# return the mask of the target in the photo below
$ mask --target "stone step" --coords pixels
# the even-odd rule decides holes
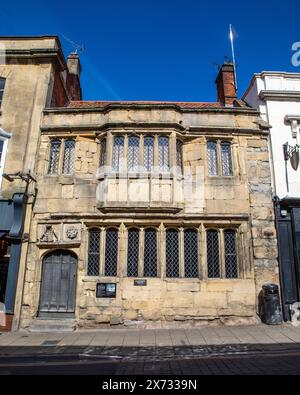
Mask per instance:
[[[29,332],[34,333],[41,333],[62,332],[74,332],[76,328],[76,321],[73,319],[37,319],[33,321],[32,322],[29,328]]]

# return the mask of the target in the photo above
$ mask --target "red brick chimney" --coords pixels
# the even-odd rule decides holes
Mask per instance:
[[[223,105],[227,107],[232,107],[234,103],[235,99],[237,99],[237,93],[235,79],[235,72],[233,63],[226,63],[222,65],[216,81],[218,97],[218,101]]]
[[[80,79],[81,68],[79,56],[77,53],[71,53],[68,58],[68,62],[67,63],[68,69],[67,80],[66,82],[70,100],[82,100],[82,92],[81,88]]]

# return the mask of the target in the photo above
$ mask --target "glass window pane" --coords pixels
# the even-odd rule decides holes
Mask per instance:
[[[208,142],[207,146],[208,164],[208,175],[211,176],[218,176],[218,166],[217,147],[217,143],[213,142]]]
[[[179,265],[179,232],[176,230],[168,230],[166,233],[166,277],[169,278],[179,278],[180,276]]]
[[[225,254],[225,262],[226,278],[233,279],[238,277],[237,253],[236,242],[236,232],[232,231],[226,231],[224,232]]]
[[[108,229],[106,232],[106,239],[105,260],[105,276],[112,277],[113,277],[117,276],[118,254],[118,231],[114,229]]]
[[[177,140],[176,145],[176,157],[177,171],[180,173],[178,174],[183,174],[183,143],[179,140]]]
[[[128,247],[127,256],[128,254],[127,263],[127,276],[130,277],[138,277],[139,252],[139,230],[137,229],[132,229],[128,231]]]
[[[113,165],[113,170],[117,172],[119,172],[123,170],[124,158],[124,137],[120,136],[118,136],[114,138],[113,155],[113,161],[112,159]]]
[[[212,230],[207,232],[207,262],[208,278],[220,278],[220,267],[219,246],[219,235],[217,231]]]
[[[232,163],[231,148],[231,144],[226,142],[225,142],[221,144],[221,148],[222,166],[222,175],[225,176],[232,176],[233,174]]]
[[[99,165],[100,167],[104,167],[106,164],[106,139],[102,139],[100,143],[100,156]]]
[[[58,170],[59,162],[60,151],[61,141],[59,140],[53,140],[51,143],[50,150],[50,154],[49,165],[48,174],[58,174]]]
[[[100,230],[98,229],[91,229],[89,232],[89,240],[88,261],[88,276],[99,276],[100,260]]]
[[[62,174],[69,175],[73,173],[74,160],[75,150],[75,141],[73,140],[66,140],[64,146],[64,150],[63,167]]]
[[[167,137],[159,137],[159,153],[158,158],[159,166],[160,170],[164,172],[168,172],[169,170],[169,138]]]
[[[133,171],[137,172],[138,171],[139,161],[140,145],[140,141],[139,137],[133,136],[135,137],[129,137],[128,142],[128,171],[132,172]]]
[[[151,172],[154,165],[154,138],[152,137],[145,137],[144,140],[144,167],[146,171]]]
[[[195,278],[199,277],[198,254],[198,232],[195,230],[186,230],[184,234],[184,245],[185,267],[185,277],[188,278]]]
[[[148,229],[145,231],[144,250],[144,277],[157,277],[157,231],[154,229]]]

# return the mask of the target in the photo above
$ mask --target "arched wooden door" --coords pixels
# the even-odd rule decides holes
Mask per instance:
[[[40,316],[50,314],[48,315],[57,314],[66,314],[70,315],[75,313],[76,291],[77,263],[77,259],[75,255],[66,251],[56,251],[49,254],[44,258],[43,265],[40,304]]]

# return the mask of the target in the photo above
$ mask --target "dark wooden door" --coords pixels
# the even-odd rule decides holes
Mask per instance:
[[[64,251],[57,251],[46,256],[43,263],[43,268],[40,303],[40,313],[74,313],[75,311],[76,288],[77,260],[74,255]]]

